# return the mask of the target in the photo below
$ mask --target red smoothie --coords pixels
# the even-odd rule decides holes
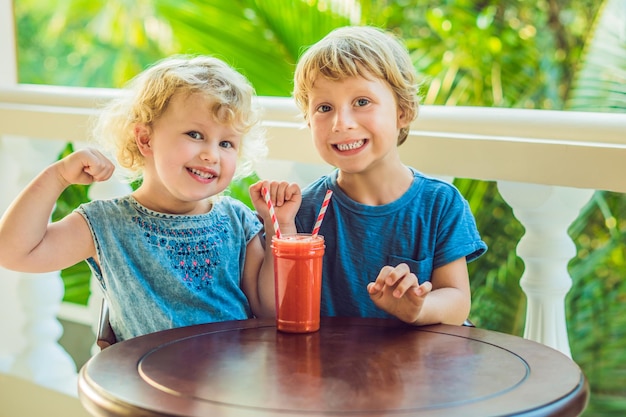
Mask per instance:
[[[298,234],[296,235],[283,235],[279,240],[275,236],[272,240],[272,247],[274,256],[275,292],[278,330],[294,333],[307,333],[319,330],[320,320],[322,261],[325,246],[323,237],[318,234],[315,238],[309,234]]]

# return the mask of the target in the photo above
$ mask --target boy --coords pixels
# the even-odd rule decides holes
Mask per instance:
[[[405,322],[417,325],[440,323],[461,325],[469,314],[471,302],[467,263],[477,258],[487,249],[478,232],[468,204],[455,187],[445,182],[430,178],[402,164],[397,147],[407,139],[410,125],[418,113],[417,78],[408,52],[397,39],[374,27],[344,27],[335,30],[305,52],[298,62],[295,74],[294,97],[311,130],[314,143],[322,158],[337,169],[304,188],[296,223],[299,232],[311,232],[321,203],[327,190],[333,190],[333,195],[319,233],[325,237],[326,251],[323,270],[322,316],[396,317]]]

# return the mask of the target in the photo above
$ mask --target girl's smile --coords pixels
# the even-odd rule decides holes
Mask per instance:
[[[212,180],[217,176],[216,172],[212,170],[206,170],[195,168],[187,168],[188,172],[201,182],[205,183],[209,183]]]
[[[135,198],[148,208],[162,212],[194,214],[205,212],[210,205],[206,204],[208,198],[221,193],[231,182],[236,169],[238,154],[241,143],[241,134],[237,133],[232,126],[222,124],[213,118],[210,107],[213,103],[200,93],[188,95],[174,95],[162,116],[149,127],[145,127],[137,132],[138,144],[145,158],[144,181],[135,194]]]

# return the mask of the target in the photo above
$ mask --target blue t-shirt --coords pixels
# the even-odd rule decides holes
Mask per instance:
[[[242,203],[229,197],[222,197],[215,201],[209,213],[197,215],[176,215],[159,213],[148,209],[140,204],[130,195],[117,199],[94,201],[80,206],[77,211],[84,216],[91,230],[100,265],[92,257],[87,261],[102,288],[109,306],[111,326],[119,341],[164,329],[210,322],[252,318],[249,303],[241,288],[241,282],[247,244],[263,228],[255,214]]]
[[[337,170],[315,181],[304,189],[302,205],[296,217],[297,231],[303,233],[311,233],[327,189],[333,190],[333,194],[319,232],[325,239],[326,248],[323,263],[322,298],[321,312],[323,316],[372,317],[389,318],[389,314],[377,308],[371,300],[367,291],[367,284],[374,281],[383,266],[406,263],[421,283],[430,281],[433,270],[465,256],[469,263],[486,251],[487,247],[480,237],[468,203],[454,186],[446,182],[426,176],[411,168],[414,175],[413,183],[403,196],[389,204],[378,206],[363,205],[352,200],[337,185]]]

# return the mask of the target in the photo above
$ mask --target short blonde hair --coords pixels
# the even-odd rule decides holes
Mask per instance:
[[[348,26],[333,30],[321,40],[306,50],[299,60],[295,71],[293,96],[306,121],[309,117],[308,110],[309,94],[317,77],[321,75],[327,79],[335,81],[357,76],[366,77],[370,74],[388,83],[395,95],[398,106],[410,123],[418,116],[419,106],[417,75],[407,49],[395,36],[378,28],[367,26]],[[398,146],[405,141],[409,132],[409,127],[401,128],[398,139]]]
[[[150,126],[164,114],[174,94],[203,94],[212,104],[210,116],[217,122],[231,126],[238,132],[244,135],[238,161],[235,179],[243,177],[253,172],[253,166],[257,159],[266,155],[267,151],[263,129],[260,128],[258,112],[253,103],[254,89],[244,76],[221,60],[213,57],[177,55],[159,61],[132,79],[127,85],[124,94],[106,105],[96,122],[93,131],[94,139],[111,149],[121,167],[129,171],[132,180],[142,176],[144,165],[144,159],[136,143],[134,129],[137,124],[144,124]]]

